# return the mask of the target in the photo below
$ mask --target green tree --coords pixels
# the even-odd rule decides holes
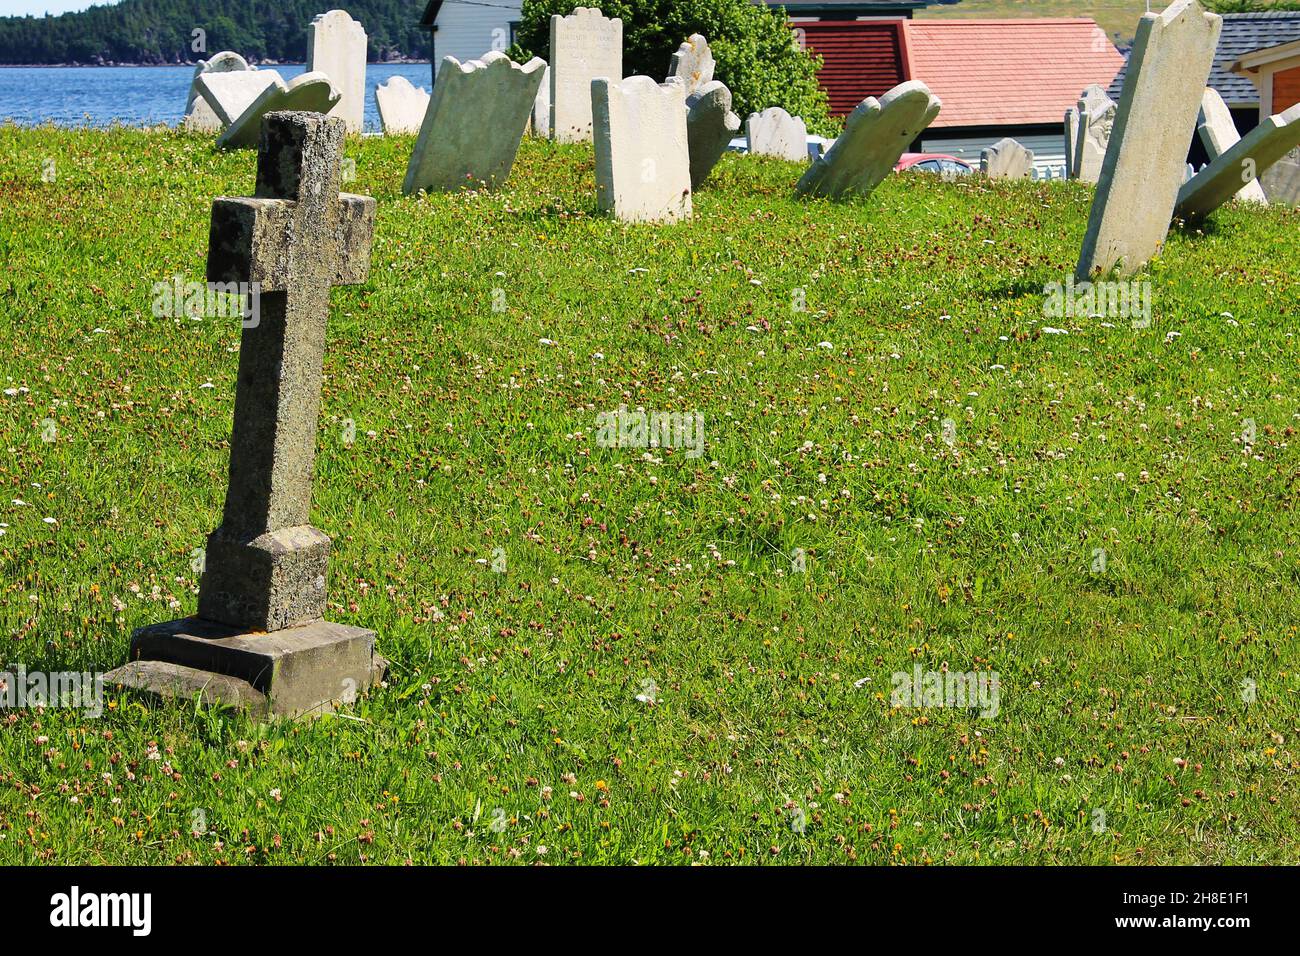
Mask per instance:
[[[1270,12],[1292,10],[1300,10],[1300,0],[1202,0],[1204,6],[1211,11],[1218,13],[1241,13]]]
[[[715,78],[726,84],[733,94],[733,109],[741,116],[775,105],[803,118],[813,132],[834,132],[837,123],[829,117],[826,95],[816,82],[821,59],[798,46],[783,8],[772,9],[746,0],[603,0],[599,6],[604,15],[623,19],[623,58],[625,75],[642,74],[662,81],[667,73],[672,55],[683,40],[696,32],[706,37],[717,64]],[[549,60],[549,25],[552,14],[567,15],[590,0],[523,0],[521,19],[512,56],[516,59],[537,55]]]

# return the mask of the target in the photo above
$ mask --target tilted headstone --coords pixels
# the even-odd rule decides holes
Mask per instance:
[[[521,66],[504,54],[491,50],[480,59],[461,63],[449,55],[442,62],[405,178],[403,192],[408,195],[420,190],[439,191],[498,186],[506,180],[513,165],[547,63],[538,57]]]
[[[232,51],[223,51],[214,55],[211,59],[199,61],[195,69],[188,95],[182,126],[189,130],[205,132],[217,132],[222,128],[223,124],[199,92],[194,80],[203,73],[250,72],[255,71],[240,54]]]
[[[732,98],[730,91],[722,82],[714,80],[705,84],[686,99],[691,188],[694,192],[705,181],[740,128],[740,118],[731,110]]]
[[[322,73],[307,72],[299,75],[286,84],[277,75],[274,80],[228,127],[218,138],[216,145],[221,148],[251,148],[258,145],[263,118],[270,113],[280,111],[304,111],[324,114],[330,112],[339,101],[339,94],[327,76]],[[202,76],[200,82],[208,79]]]
[[[867,197],[892,172],[902,154],[918,135],[925,130],[940,112],[941,102],[922,81],[907,81],[895,87],[878,100],[874,97],[865,98],[846,119],[844,130],[824,156],[816,160],[800,179],[796,187],[797,194],[838,199],[854,196]]]
[[[366,86],[367,36],[363,26],[343,10],[335,9],[316,16],[308,28],[307,71],[324,73],[331,81],[339,94],[339,101],[331,114],[344,119],[349,132],[359,133],[363,130]]]
[[[1229,109],[1220,94],[1210,86],[1203,93],[1197,132],[1211,162],[1231,149],[1241,138]],[[1268,200],[1258,179],[1252,176],[1235,195],[1238,201],[1267,204]]]
[[[751,113],[746,120],[745,126],[748,152],[752,155],[771,156],[793,161],[804,161],[808,160],[806,123],[800,118],[793,117],[781,107],[770,107],[759,112]]]
[[[1196,0],[1177,0],[1160,14],[1144,14],[1139,24],[1114,125],[1091,210],[1076,275],[1081,282],[1116,269],[1121,275],[1132,275],[1163,248],[1200,106],[1201,94],[1212,63],[1222,23],[1220,16],[1206,13]]]
[[[1113,128],[1117,106],[1102,87],[1094,84],[1085,89],[1078,103],[1078,126],[1073,154],[1074,167],[1072,178],[1091,183],[1098,182]]]
[[[702,88],[713,80],[716,64],[705,36],[693,33],[687,40],[683,41],[671,59],[668,77],[681,80],[685,88],[688,99]]]
[[[1079,111],[1077,107],[1070,107],[1064,113],[1064,159],[1067,178],[1072,178],[1076,177],[1075,151],[1079,128]]]
[[[1248,133],[1184,185],[1179,192],[1174,215],[1189,222],[1198,222],[1234,196],[1240,197],[1240,188],[1243,183],[1255,183],[1262,173],[1300,144],[1300,104],[1296,104],[1282,113],[1271,116]]]
[[[593,127],[598,205],[601,209],[612,213],[620,220],[632,222],[670,222],[691,217],[692,210],[691,187],[684,86],[676,80],[661,84],[646,76],[634,76],[620,82],[602,78],[592,80]]]
[[[549,132],[552,140],[565,143],[592,141],[592,81],[597,78],[606,78],[616,82],[622,79],[622,19],[604,17],[598,8],[577,7],[570,16],[552,15],[550,23],[550,111]]]
[[[1291,206],[1300,206],[1300,147],[1270,166],[1261,176],[1263,187],[1270,203],[1279,203]]]
[[[542,138],[549,138],[550,120],[550,88],[549,65],[543,69],[543,74],[531,111],[529,125],[529,132],[534,136]]]
[[[981,172],[992,179],[1022,179],[1031,178],[1034,168],[1034,153],[1013,139],[1005,137],[992,145],[981,150]]]
[[[262,125],[255,197],[216,199],[212,208],[207,276],[214,283],[248,282],[258,291],[257,321],[245,323],[240,346],[227,491],[221,524],[208,538],[196,616],[140,629],[133,635],[129,663],[106,676],[109,682],[169,696],[201,696],[250,709],[259,716],[296,715],[327,709],[369,687],[378,676],[373,631],[324,621],[330,538],[310,523],[313,471],[331,286],[366,281],[376,205],[372,198],[338,193],[345,122],[311,113],[270,113]]]
[[[386,83],[378,85],[375,90],[376,105],[385,135],[418,133],[430,101],[430,94],[422,87],[416,87],[402,75],[394,75]]]
[[[258,97],[271,87],[284,86],[284,81],[276,70],[248,70],[224,72],[204,72],[194,77],[193,84],[200,101],[205,105],[215,124],[213,131],[224,130],[236,121]]]

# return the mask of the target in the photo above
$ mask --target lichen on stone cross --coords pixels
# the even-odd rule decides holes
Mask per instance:
[[[374,198],[339,193],[345,125],[341,120],[307,112],[268,113],[262,124],[254,198],[216,198],[212,209],[207,270],[209,281],[254,283],[259,305],[242,332],[230,457],[229,482],[221,525],[209,536],[198,607],[199,617],[248,630],[273,631],[321,619],[324,611],[330,538],[309,523],[327,317],[332,285],[362,283],[367,278],[375,212]]]

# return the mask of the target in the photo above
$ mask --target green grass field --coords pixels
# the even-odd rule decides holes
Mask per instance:
[[[803,203],[790,198],[796,166],[730,155],[695,199],[695,220],[672,227],[623,227],[596,214],[591,151],[526,141],[508,187],[494,194],[401,198],[410,138],[350,141],[358,191],[380,200],[370,281],[334,292],[312,522],[332,536],[331,618],[375,628],[392,666],[386,686],[339,716],[267,726],[191,703],[153,704],[111,690],[102,719],[65,708],[0,712],[0,863],[1083,863],[1296,862],[1300,715],[1298,451],[1300,212],[1224,208],[1199,235],[1176,230],[1151,270],[1153,322],[1043,316],[1043,287],[1073,271],[1092,193],[1081,183],[943,183],[923,175],[892,176],[868,203]],[[192,562],[222,508],[240,330],[234,319],[154,318],[153,283],[203,277],[211,198],[252,192],[254,153],[216,154],[207,139],[166,132],[21,130],[0,126],[0,668],[107,670],[125,661],[131,629],[194,612],[198,580]],[[623,405],[703,414],[705,453],[598,447],[597,414]],[[915,667],[998,673],[999,713],[891,706],[891,675]]]
[[[916,12],[916,18],[974,19],[989,18],[1019,19],[1041,17],[1091,17],[1114,39],[1123,42],[1131,42],[1135,35],[1138,21],[1148,8],[1146,0],[962,0],[958,4],[929,7]],[[1166,4],[1158,1],[1151,8],[1158,13]]]

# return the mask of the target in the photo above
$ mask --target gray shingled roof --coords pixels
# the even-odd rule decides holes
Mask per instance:
[[[1228,72],[1228,68],[1241,57],[1256,50],[1294,41],[1300,39],[1300,11],[1223,15],[1223,25],[1208,85],[1218,91],[1229,105],[1259,104],[1259,93],[1253,83],[1244,76]],[[1127,64],[1120,69],[1108,92],[1118,102],[1126,74]]]

